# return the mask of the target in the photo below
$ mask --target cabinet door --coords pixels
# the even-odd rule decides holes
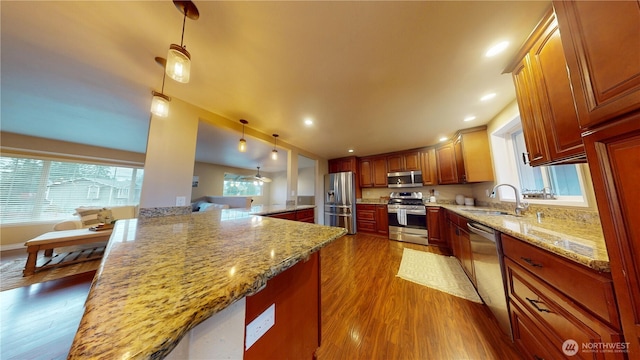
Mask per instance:
[[[553,0],[557,16],[565,55],[573,89],[576,106],[578,110],[580,125],[585,129],[636,109],[640,108],[640,5],[637,1],[563,1]]]
[[[454,184],[458,183],[458,181],[453,143],[450,143],[443,145],[436,149],[437,167],[438,180],[438,184]]]
[[[388,215],[387,206],[385,205],[377,205],[376,210],[377,229],[377,233],[383,235],[388,236],[389,232],[388,225]]]
[[[435,148],[431,148],[421,153],[421,167],[422,171],[423,185],[435,185],[438,183],[437,176],[436,155],[435,152]]]
[[[551,16],[549,25],[543,34],[536,42],[530,52],[530,58],[533,76],[540,102],[542,116],[537,125],[542,127],[538,133],[545,134],[549,160],[554,162],[584,156],[584,151],[578,117],[575,107],[569,78],[566,68],[566,63],[559,31],[555,17]]]
[[[585,146],[607,249],[610,260],[612,276],[625,339],[630,342],[629,354],[640,354],[640,267],[640,225],[640,168],[640,110],[624,119],[595,131],[584,138]]]
[[[413,151],[407,153],[403,155],[404,159],[404,167],[405,171],[417,171],[421,169],[420,166],[420,155],[419,151]]]
[[[372,175],[373,187],[387,187],[387,162],[386,157],[377,157],[372,159]]]
[[[537,124],[541,116],[539,109],[539,105],[530,68],[529,55],[526,55],[524,59],[518,64],[512,73],[524,136],[527,154],[522,154],[523,161],[533,166],[543,164],[547,162],[549,158],[546,148],[542,127]]]
[[[387,165],[389,172],[397,172],[404,171],[404,158],[402,155],[396,154],[398,155],[393,155],[387,156]]]
[[[489,142],[486,128],[461,133],[461,141],[462,165],[465,174],[464,181],[470,183],[492,181],[494,180],[492,161],[490,153]],[[456,161],[458,161],[458,153],[456,150]],[[460,173],[458,173],[458,180],[460,180]]]
[[[462,266],[464,270],[467,274],[474,285],[476,284],[474,267],[473,266],[473,260],[472,251],[469,232],[459,226],[459,240],[461,257],[460,258]],[[466,227],[466,220],[465,225]]]
[[[428,240],[430,245],[440,246],[447,248],[448,246],[446,239],[445,233],[445,229],[443,228],[444,218],[443,212],[440,208],[434,207],[427,207],[427,216]]]
[[[372,160],[369,158],[363,158],[359,160],[359,169],[360,183],[360,187],[364,188],[373,187],[374,185],[372,176],[373,172],[372,167]]]
[[[454,157],[455,165],[456,169],[457,179],[459,183],[467,183],[465,168],[465,163],[463,155],[462,142],[462,134],[455,139],[453,143],[454,153]]]

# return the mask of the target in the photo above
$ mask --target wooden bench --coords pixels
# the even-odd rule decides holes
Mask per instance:
[[[57,248],[104,242],[108,241],[113,230],[111,229],[100,231],[92,231],[88,229],[76,229],[74,230],[69,230],[48,232],[26,242],[28,255],[24,271],[22,276],[29,276],[40,270],[51,267],[71,264],[101,258],[104,250],[104,244],[101,251],[79,251],[82,252],[71,256],[61,256],[55,261],[48,259],[37,267],[38,253],[40,250],[44,250],[44,256],[51,258],[53,255],[53,250]]]

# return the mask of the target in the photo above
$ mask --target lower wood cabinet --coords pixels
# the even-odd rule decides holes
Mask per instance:
[[[426,210],[427,223],[428,235],[428,244],[444,248],[449,249],[448,235],[445,226],[445,210],[438,207],[427,207]]]
[[[315,223],[315,208],[305,209],[299,210],[280,213],[265,215],[268,217],[270,217],[282,219],[302,222]]]
[[[612,281],[608,274],[600,273],[560,257],[504,234],[501,235],[504,254],[504,267],[506,276],[514,341],[521,351],[533,358],[562,358],[563,350],[567,340],[574,340],[577,344],[576,359],[625,359],[625,353],[601,351],[594,347],[603,343],[608,344],[624,343],[620,329],[620,322],[614,300]]]
[[[356,204],[356,223],[358,232],[366,233],[384,236],[388,237],[388,214],[386,205],[376,204]]]
[[[449,240],[454,256],[459,259],[463,269],[474,285],[476,285],[475,274],[473,263],[470,234],[467,230],[467,219],[449,211],[447,212],[448,224]]]
[[[307,261],[302,261],[268,281],[266,287],[255,294],[246,298],[246,308],[245,325],[251,322],[275,303],[275,324],[245,352],[244,359],[315,359],[315,352],[320,345],[321,326],[320,287],[320,252],[314,252]]]

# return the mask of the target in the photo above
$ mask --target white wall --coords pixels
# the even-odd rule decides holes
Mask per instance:
[[[298,169],[298,196],[313,196],[315,193],[315,167],[307,167],[309,168]]]
[[[280,171],[282,172],[271,173],[271,179],[273,180],[270,184],[271,189],[270,200],[270,205],[285,205],[287,198],[287,171]]]

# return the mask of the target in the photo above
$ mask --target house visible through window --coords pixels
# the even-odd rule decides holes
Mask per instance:
[[[583,165],[574,164],[532,167],[521,160],[522,154],[527,152],[519,116],[499,130],[492,134],[492,145],[498,183],[509,183],[517,187],[529,202],[559,205],[580,206],[587,206],[583,176]],[[500,200],[514,200],[513,192],[508,189],[500,190]]]
[[[83,206],[103,207],[125,205],[135,205],[139,203],[144,169],[70,162],[2,156],[0,160],[0,224],[63,219],[71,217],[77,208]]]
[[[261,196],[263,183],[255,179],[251,179],[244,177],[246,176],[230,173],[225,173],[224,177],[223,194],[225,196]]]

